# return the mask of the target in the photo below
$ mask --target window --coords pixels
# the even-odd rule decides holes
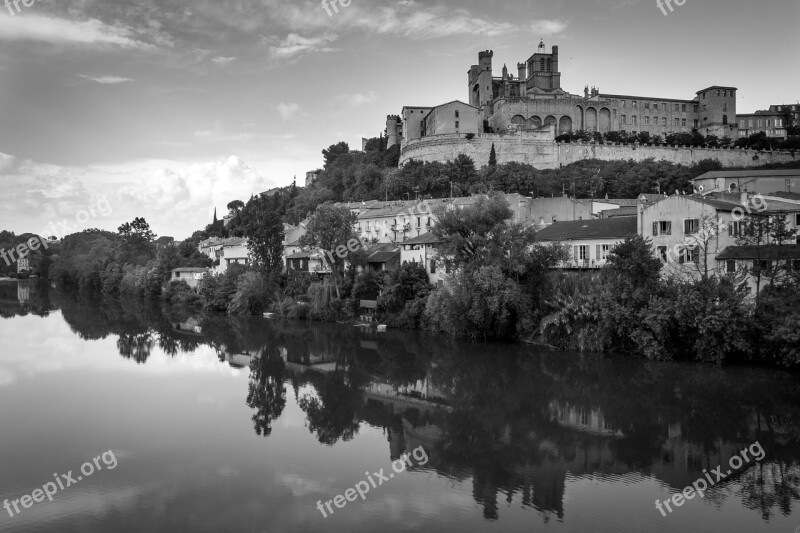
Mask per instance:
[[[652,226],[653,232],[653,236],[664,235],[671,235],[671,221],[655,221]]]
[[[602,261],[606,261],[610,253],[611,245],[605,244],[603,245],[597,245],[597,260]]]
[[[698,119],[694,119],[693,123],[693,127],[696,129],[697,129],[699,125],[699,121]]]
[[[658,105],[660,104],[656,103],[653,103],[653,110],[656,111],[658,110]]]
[[[666,263],[668,260],[667,251],[667,247],[665,246],[658,246],[657,248],[658,256],[661,260],[662,262]]]
[[[726,263],[726,272],[731,274],[736,273],[736,261],[734,260],[728,260]]]
[[[796,214],[795,223],[796,226],[800,226],[800,214]]]
[[[682,112],[686,112],[687,109],[685,108],[687,107],[686,104],[682,104],[681,106],[681,110]]]
[[[649,102],[645,102],[644,107],[649,110],[650,108],[650,104]]]
[[[431,274],[435,274],[436,272],[436,261],[435,259],[431,259],[430,262],[430,272]]]
[[[627,124],[627,119],[626,115],[621,115],[621,123],[623,124]]]
[[[459,118],[459,110],[455,110],[455,118]]]
[[[739,128],[745,129],[745,121],[744,119],[740,119],[739,122]]]
[[[771,270],[772,266],[772,262],[768,260],[754,260],[753,263],[753,268],[756,270],[767,270],[767,271]]]
[[[753,127],[753,119],[751,118],[749,119],[748,120],[748,127],[751,128]]]
[[[644,119],[644,123],[645,125],[649,125],[650,123],[650,118],[649,116],[645,116]]]
[[[459,127],[459,121],[455,121],[455,128],[458,129]]]
[[[727,112],[728,111],[728,107],[727,102],[724,102],[723,105],[723,112]]]
[[[589,260],[589,252],[588,246],[584,245],[578,245],[574,247],[574,257],[576,262],[584,262]]]
[[[624,108],[626,107],[626,102],[625,100],[621,100],[621,107]]]
[[[633,108],[637,108],[637,103],[636,101],[632,101],[632,106]]]
[[[633,115],[632,118],[632,124],[634,125],[638,125],[637,115]]]
[[[667,124],[667,119],[666,117],[662,117],[662,126],[666,126]]]
[[[743,235],[744,227],[744,221],[736,221],[730,223],[728,229],[731,236],[735,237]]]
[[[675,112],[679,111],[679,104],[675,103],[673,107]]]
[[[775,127],[783,127],[783,123],[782,119],[775,119]]]
[[[720,95],[720,90],[716,90],[716,96],[719,97]]]
[[[688,263],[692,263],[699,264],[699,251],[697,246],[687,246],[689,245],[683,247],[682,253],[679,257],[679,263],[683,264]]]
[[[699,219],[685,219],[684,222],[684,234],[688,235],[692,235],[698,233],[700,227],[700,223]]]
[[[677,127],[679,126],[679,123],[680,119],[678,118],[674,118],[674,126]]]
[[[421,217],[417,217],[417,228],[420,228],[421,226]]]
[[[681,118],[681,123],[682,127],[686,127],[686,120],[684,117],[682,120]]]

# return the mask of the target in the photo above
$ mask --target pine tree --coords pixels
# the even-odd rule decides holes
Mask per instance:
[[[493,167],[497,166],[497,161],[495,147],[493,142],[491,148],[488,166]]]
[[[213,219],[212,225],[217,225],[218,222],[217,211],[215,207]]]

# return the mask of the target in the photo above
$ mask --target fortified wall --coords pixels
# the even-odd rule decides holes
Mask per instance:
[[[427,162],[444,162],[454,160],[461,153],[473,158],[477,169],[488,164],[492,145],[494,145],[498,164],[513,162],[527,163],[539,169],[550,169],[588,159],[596,159],[605,161],[626,160],[643,161],[651,158],[688,166],[705,159],[716,159],[725,167],[758,167],[773,163],[786,163],[800,160],[800,153],[777,151],[768,152],[733,148],[700,148],[684,146],[627,144],[564,143],[555,141],[544,131],[531,134],[476,134],[470,138],[462,134],[435,135],[412,140],[401,145],[400,166],[411,160]]]

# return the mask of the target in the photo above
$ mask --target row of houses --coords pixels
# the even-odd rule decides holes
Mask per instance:
[[[800,229],[800,170],[710,171],[694,180],[694,194],[643,194],[634,199],[575,199],[570,197],[530,198],[516,193],[504,195],[515,223],[536,227],[538,242],[562,245],[568,249],[569,255],[559,266],[566,269],[590,269],[603,267],[614,247],[629,236],[640,234],[652,243],[654,255],[662,260],[666,271],[697,275],[701,273],[732,273],[747,270],[756,262],[764,269],[771,269],[784,260],[790,268],[800,268],[800,239],[778,249],[766,239],[758,246],[739,244],[743,226],[748,217],[786,217],[790,229]],[[374,271],[393,270],[406,263],[415,263],[424,267],[432,284],[442,285],[450,272],[438,255],[439,240],[432,234],[438,209],[459,209],[475,204],[482,195],[468,197],[404,201],[371,201],[336,204],[349,210],[355,217],[354,232],[368,252],[367,268]],[[323,277],[332,273],[323,251],[309,249],[300,243],[308,224],[306,219],[295,226],[284,223],[284,265],[287,270],[313,273]],[[200,243],[200,251],[215,261],[214,274],[222,274],[233,263],[246,265],[251,262],[245,238],[213,238]]]

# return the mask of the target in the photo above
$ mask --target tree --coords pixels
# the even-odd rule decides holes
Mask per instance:
[[[337,297],[341,298],[339,287],[339,282],[343,274],[345,258],[341,257],[342,254],[334,253],[337,248],[341,246],[347,247],[348,242],[356,237],[353,226],[357,219],[346,207],[336,207],[332,204],[324,204],[318,207],[308,222],[306,235],[301,238],[301,245],[319,249],[324,253],[331,252],[325,255],[330,264],[337,293]]]
[[[785,215],[775,215],[771,217],[770,226],[769,237],[772,244],[776,249],[775,257],[776,261],[775,267],[770,274],[770,287],[774,286],[776,282],[780,283],[790,275],[792,269],[788,262],[785,250],[786,245],[794,242],[797,234],[797,229],[791,228],[788,223],[788,217]]]
[[[273,281],[280,275],[283,267],[283,225],[276,208],[277,198],[272,198],[261,195],[250,199],[240,215],[243,220],[248,243],[248,249],[259,268]]]
[[[152,242],[155,240],[156,236],[151,230],[149,225],[143,217],[136,217],[132,222],[122,224],[118,229],[119,235],[129,242]]]
[[[332,145],[322,151],[324,162],[324,169],[327,170],[331,169],[339,157],[350,152],[349,145],[343,141],[336,144]]]
[[[235,200],[228,203],[227,207],[231,216],[237,216],[245,206],[244,202],[240,200]]]
[[[489,167],[496,167],[497,163],[497,159],[496,154],[495,147],[494,143],[492,143],[489,160],[489,164],[488,162]]]

